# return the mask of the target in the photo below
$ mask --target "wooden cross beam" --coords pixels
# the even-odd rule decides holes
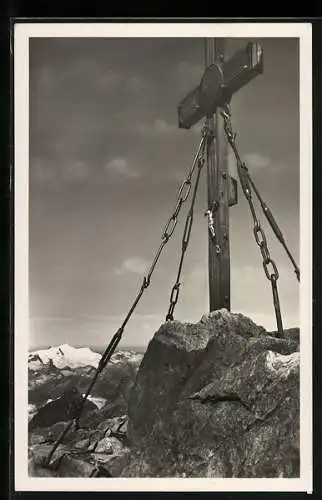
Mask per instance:
[[[263,52],[261,47],[257,42],[247,43],[247,46],[239,51],[226,62],[224,62],[224,53],[219,55],[219,59],[210,57],[206,62],[206,70],[199,86],[189,93],[184,100],[179,103],[178,110],[178,114],[179,128],[189,129],[207,115],[215,113],[217,107],[228,101],[230,97],[249,82],[255,77],[263,72]],[[216,48],[220,42],[223,46],[223,39],[206,39],[206,44],[215,44]]]
[[[228,170],[228,146],[224,131],[223,121],[218,108],[229,102],[233,94],[243,87],[255,77],[263,72],[263,54],[261,46],[257,43],[250,43],[226,62],[224,56],[224,39],[207,38],[205,42],[205,55],[206,69],[199,86],[192,91],[184,100],[179,103],[178,110],[179,128],[189,129],[203,118],[208,118],[208,124],[214,131],[214,138],[208,146],[207,166],[208,208],[207,212],[209,227],[208,261],[209,283],[209,300],[210,312],[224,307],[230,310],[230,255],[229,232],[229,207],[237,204],[237,181],[230,176]]]

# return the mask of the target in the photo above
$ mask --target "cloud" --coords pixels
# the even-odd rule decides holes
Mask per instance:
[[[151,124],[143,124],[138,126],[138,130],[140,134],[145,135],[167,135],[175,133],[178,131],[178,126],[175,124],[169,123],[162,119],[157,119]]]
[[[40,184],[53,182],[56,176],[56,170],[51,162],[47,160],[40,158],[36,158],[30,162],[29,169],[29,174],[32,180]]]
[[[122,339],[120,343],[120,348],[131,347],[135,349],[138,348],[146,347],[153,335],[160,327],[164,322],[164,314],[138,314],[134,312],[126,328]],[[109,315],[105,316],[87,315],[79,322],[79,327],[76,333],[79,340],[79,331],[82,329],[88,333],[89,328],[95,335],[95,340],[93,337],[93,344],[101,345],[104,343],[106,346],[111,339],[113,334],[123,322],[127,311],[120,315]],[[85,341],[83,345],[88,345]]]
[[[188,92],[192,90],[195,86],[199,85],[202,76],[204,72],[204,67],[200,64],[193,64],[190,62],[184,61],[179,62],[174,71],[173,74],[176,84],[184,92]]]
[[[37,158],[30,162],[30,171],[29,173],[31,181],[44,187],[54,189],[59,189],[62,185],[67,183],[69,184],[80,183],[86,181],[90,178],[91,174],[90,168],[85,162],[78,160],[65,161],[61,162],[57,160],[48,160],[44,158]]]
[[[119,323],[123,320],[124,316],[120,314],[118,315],[102,315],[96,314],[84,313],[79,317],[85,321],[103,323]],[[159,314],[144,314],[134,313],[132,317],[135,321],[160,321],[161,315]]]
[[[251,152],[253,153],[248,153],[241,158],[243,162],[245,162],[246,166],[252,170],[255,169],[259,169],[268,167],[271,163],[270,158],[263,156],[255,152]],[[237,177],[237,172],[236,159],[233,151],[229,147],[228,154],[228,169],[231,176]]]
[[[184,279],[183,286],[189,298],[202,299],[205,293],[208,289],[208,266],[206,261],[204,264],[199,264],[192,268],[188,273]]]
[[[127,161],[129,160],[122,157],[117,157],[112,159],[106,164],[105,168],[107,172],[116,175],[124,177],[130,179],[135,179],[141,176],[135,167]]]
[[[170,123],[163,119],[159,118],[152,123],[148,124],[142,124],[137,127],[138,132],[142,135],[155,136],[171,136],[181,134],[181,136],[187,135],[188,132],[179,128],[178,123]],[[200,135],[202,129],[203,123],[199,122],[191,128],[189,132],[196,133]]]
[[[98,78],[97,79],[97,85],[101,87],[109,87],[114,86],[114,87],[120,84],[122,80],[122,78],[121,74],[116,72],[113,70],[107,70],[109,71],[102,72]]]
[[[64,76],[69,77],[76,77],[94,75],[99,72],[100,68],[99,62],[91,58],[79,58],[75,63],[70,66],[68,70],[64,72]]]
[[[252,319],[257,325],[262,326],[268,331],[276,331],[277,329],[276,321],[275,316],[273,311],[271,314],[258,311],[243,310],[241,311],[232,311],[236,313],[241,313],[246,316]],[[283,315],[283,327],[288,328],[299,327],[299,315],[295,312],[291,312],[293,313],[288,313]]]
[[[172,133],[177,131],[177,126],[174,124],[168,123],[164,120],[160,119],[156,119],[153,125],[153,129],[156,133],[163,134],[172,134]]]
[[[82,161],[76,161],[67,165],[67,166],[63,171],[63,175],[67,180],[76,181],[83,181],[87,180],[90,176],[91,173],[89,167]]]
[[[116,274],[124,274],[129,272],[142,275],[144,274],[149,264],[150,263],[146,260],[140,257],[133,257],[123,261],[120,267],[115,270]]]
[[[59,80],[55,71],[51,66],[43,66],[37,73],[37,80],[39,84],[39,89],[50,88]]]
[[[271,162],[270,158],[263,156],[258,153],[254,152],[245,155],[243,160],[244,160],[247,166],[251,168],[264,168],[269,166]]]
[[[87,58],[79,59],[79,60],[69,67],[69,69],[64,71],[60,76],[58,80],[59,83],[65,80],[88,80],[99,88],[102,87],[107,87],[116,86],[120,83],[122,79],[122,75],[118,72],[112,69],[107,69],[96,60]]]
[[[186,177],[187,173],[184,169],[181,170],[174,168],[172,170],[166,171],[162,177],[163,180],[171,182],[173,181],[177,183],[178,185],[183,182],[184,178]]]
[[[145,78],[134,74],[129,75],[128,71],[121,71],[110,68],[108,69],[97,60],[86,58],[81,58],[64,70],[54,69],[50,66],[45,66],[38,71],[38,81],[41,82],[41,86],[48,88],[59,87],[67,83],[72,84],[82,81],[94,86],[96,90],[103,93],[107,90],[121,87],[127,91],[133,93],[147,92],[150,88],[149,81]]]
[[[35,349],[41,346],[46,347],[53,344],[68,343],[71,345],[88,347],[88,332],[91,332],[91,346],[106,346],[112,338],[115,332],[123,322],[127,311],[123,314],[117,315],[105,315],[87,314],[77,315],[73,318],[32,318],[29,339],[31,348]],[[123,338],[120,343],[119,347],[139,349],[146,347],[148,343],[164,321],[164,314],[138,314],[134,313],[131,317],[130,321],[125,330]],[[49,330],[52,335],[45,337],[43,336],[44,329],[47,334]],[[51,339],[55,338],[54,343]]]
[[[231,270],[231,277],[236,284],[241,283],[249,289],[254,288],[260,283],[267,284],[265,274],[262,266],[261,257],[258,249],[258,255],[256,265],[246,264],[238,267],[233,264]],[[280,276],[283,281],[282,284],[287,283],[286,288],[292,287],[292,285],[296,284],[296,280],[291,266],[287,266],[288,262],[286,260],[286,264],[279,264],[275,256],[275,258]],[[269,295],[271,294],[271,290],[270,286],[268,287]]]
[[[130,91],[136,92],[140,92],[145,91],[149,89],[149,84],[147,80],[141,77],[136,76],[132,76],[128,78],[124,77],[125,81],[127,82],[127,86]]]
[[[74,318],[62,317],[29,317],[30,321],[34,322],[38,321],[39,322],[69,322],[74,321]]]
[[[122,86],[126,91],[134,93],[138,93],[147,91],[150,87],[147,79],[134,75],[129,76],[128,72],[117,72],[111,69],[102,73],[97,79],[97,83],[99,87],[108,87],[106,88],[114,87],[118,86],[118,90]]]
[[[127,71],[117,71],[114,69],[107,69],[97,61],[90,59],[82,59],[78,61],[60,76],[59,82],[68,78],[78,79],[81,78],[89,79],[101,90],[108,89],[112,87],[119,87],[120,85],[127,90],[134,93],[148,90],[149,87],[148,80],[136,75],[129,75]],[[49,80],[50,75],[45,73],[43,77]]]
[[[241,312],[251,318],[257,323],[262,325],[269,330],[276,329],[276,323],[271,286],[265,275],[259,257],[258,259],[259,266],[254,266],[250,264],[235,267],[233,263],[231,270],[231,283],[232,307],[234,312]],[[278,288],[282,314],[283,323],[288,327],[296,326],[298,322],[299,312],[299,297],[297,285],[292,269],[282,265],[278,265],[278,269],[280,274],[280,279],[278,283]]]

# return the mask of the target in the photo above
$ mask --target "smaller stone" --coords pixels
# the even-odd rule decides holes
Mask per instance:
[[[30,445],[36,445],[41,444],[46,442],[46,438],[47,437],[36,434],[31,434],[29,437],[29,441]]]
[[[80,441],[79,441],[75,444],[75,448],[80,449],[84,449],[88,448],[88,447],[90,443],[90,442],[89,438],[85,438],[87,439],[84,439]]]
[[[90,443],[88,447],[88,451],[93,451],[95,450],[98,443],[102,438],[103,436],[102,431],[96,430],[92,432],[89,437]]]
[[[118,453],[114,455],[108,455],[102,463],[102,467],[107,470],[111,477],[121,477],[122,472],[128,464],[129,459],[131,455],[131,451],[129,448],[125,448]]]
[[[97,445],[95,449],[95,453],[102,453],[109,454],[113,454],[113,448],[110,442],[110,437],[105,437],[97,443]]]
[[[113,456],[112,454],[106,453],[96,452],[95,450],[95,452],[91,454],[91,457],[95,463],[104,464],[108,462],[109,457]]]
[[[61,434],[65,428],[67,424],[66,422],[58,422],[53,425],[49,427],[37,428],[36,433],[30,432],[29,436],[35,435],[43,437],[43,442],[55,442]],[[69,442],[74,437],[75,433],[73,425],[64,437],[63,443]],[[34,438],[29,438],[32,439]]]
[[[75,434],[74,438],[76,442],[79,441],[86,439],[89,435],[91,431],[89,430],[91,429],[81,428],[75,432]]]
[[[46,465],[48,457],[52,449],[52,445],[45,444],[35,445],[31,452],[31,456],[33,461],[36,466],[42,466]],[[66,446],[62,445],[59,445],[53,454],[51,458],[50,465],[57,462],[66,452]]]
[[[112,419],[111,420],[110,427],[113,433],[119,432],[120,430],[120,429],[126,421],[127,420],[127,416],[125,415],[120,416],[122,417],[116,417]]]
[[[103,436],[110,427],[110,420],[105,420],[101,422],[100,422],[97,427],[97,430],[103,433]]]
[[[83,460],[74,458],[69,455],[65,454],[62,458],[59,464],[58,471],[58,477],[89,477],[95,468],[95,465]]]
[[[98,427],[97,425],[97,430],[102,431],[102,435],[104,436],[108,436],[112,434],[114,434],[118,432],[123,432],[120,430],[122,426],[123,428],[124,423],[126,422],[128,417],[124,414],[125,415],[118,416],[105,420],[104,421],[99,423]]]
[[[68,422],[58,422],[51,427],[51,431],[50,433],[54,440],[56,441],[61,434],[65,429],[68,424]],[[69,441],[74,437],[75,433],[74,427],[73,424],[67,433],[64,437],[63,441],[64,443]]]
[[[105,437],[97,443],[97,445],[95,449],[95,453],[99,453],[114,454],[118,453],[123,449],[123,445],[122,444],[117,438],[111,437]]]
[[[90,439],[89,446],[88,444],[87,450],[91,452],[95,450],[97,445],[97,441],[91,440]]]
[[[128,430],[128,420],[126,420],[122,425],[119,430],[119,432],[120,432],[126,435]]]
[[[38,465],[34,462],[33,458],[28,459],[28,476],[31,477],[56,477],[57,475],[58,474],[54,471],[49,469],[46,469]]]

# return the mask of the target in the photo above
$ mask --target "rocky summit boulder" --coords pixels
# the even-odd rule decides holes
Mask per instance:
[[[165,323],[155,335],[149,345],[139,369],[129,403],[128,436],[132,450],[121,473],[122,477],[240,477],[248,478],[279,477],[299,477],[299,331],[285,332],[284,338],[278,338],[274,332],[270,334],[243,315],[230,313],[223,309],[205,316],[196,324],[185,324],[175,321]]]

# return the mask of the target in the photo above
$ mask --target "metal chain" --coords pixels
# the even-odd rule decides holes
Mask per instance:
[[[177,275],[175,284],[173,286],[170,296],[170,303],[167,315],[166,316],[166,321],[173,321],[173,316],[174,310],[178,300],[180,287],[180,280],[184,259],[185,253],[187,249],[189,242],[192,228],[195,202],[200,178],[201,170],[204,165],[205,161],[205,144],[204,144],[199,156],[198,161],[198,169],[193,192],[190,208],[188,212],[184,228],[182,240],[181,251],[181,255],[179,263]]]
[[[145,277],[144,276],[142,285],[129,311],[120,327],[114,335],[101,358],[93,378],[79,405],[77,406],[71,419],[57,439],[47,458],[46,462],[48,466],[53,454],[68,432],[71,428],[73,424],[78,428],[78,422],[86,401],[99,375],[105,367],[116,349],[122,337],[125,328],[144,292],[150,284],[152,275],[163,249],[173,234],[176,227],[178,218],[182,205],[186,202],[191,190],[191,182],[194,172],[199,161],[201,151],[203,151],[209,133],[208,126],[203,126],[201,139],[188,174],[179,189],[176,204],[174,210],[163,229],[161,236],[161,243],[157,251],[150,267]]]
[[[264,201],[261,196],[255,184],[250,175],[246,166],[245,167],[248,173],[248,178],[253,190],[255,193],[261,205],[263,212],[273,231],[277,238],[284,248],[287,254],[293,265],[296,276],[298,281],[300,281],[300,270],[295,261],[288,247],[283,234],[276,221],[270,209]]]
[[[224,128],[227,139],[234,153],[237,164],[237,171],[243,191],[248,202],[254,223],[254,227],[253,229],[255,240],[260,249],[263,260],[263,266],[266,277],[271,282],[274,306],[279,336],[283,337],[283,327],[280,306],[277,284],[279,277],[279,273],[276,264],[270,255],[264,230],[261,226],[259,218],[257,216],[252,197],[251,185],[247,167],[241,160],[236,144],[236,133],[233,133],[231,119],[231,113],[229,107],[225,106],[221,114],[222,114],[224,121]]]
[[[298,281],[300,281],[300,270],[296,263],[294,258],[291,253],[286,242],[285,238],[274,217],[270,209],[264,201],[259,192],[248,170],[247,166],[239,160],[239,162],[242,168],[242,175],[245,182],[250,184],[259,201],[264,214],[274,233],[277,238],[284,248],[294,268],[295,273]],[[231,121],[228,125],[228,120],[231,120],[231,116],[230,107],[226,105],[222,114],[227,125],[226,134],[229,129],[229,133],[232,138],[234,145],[229,141],[231,145],[236,156],[237,151],[236,150],[235,142],[236,134],[232,133]],[[244,178],[247,176],[248,180]]]

